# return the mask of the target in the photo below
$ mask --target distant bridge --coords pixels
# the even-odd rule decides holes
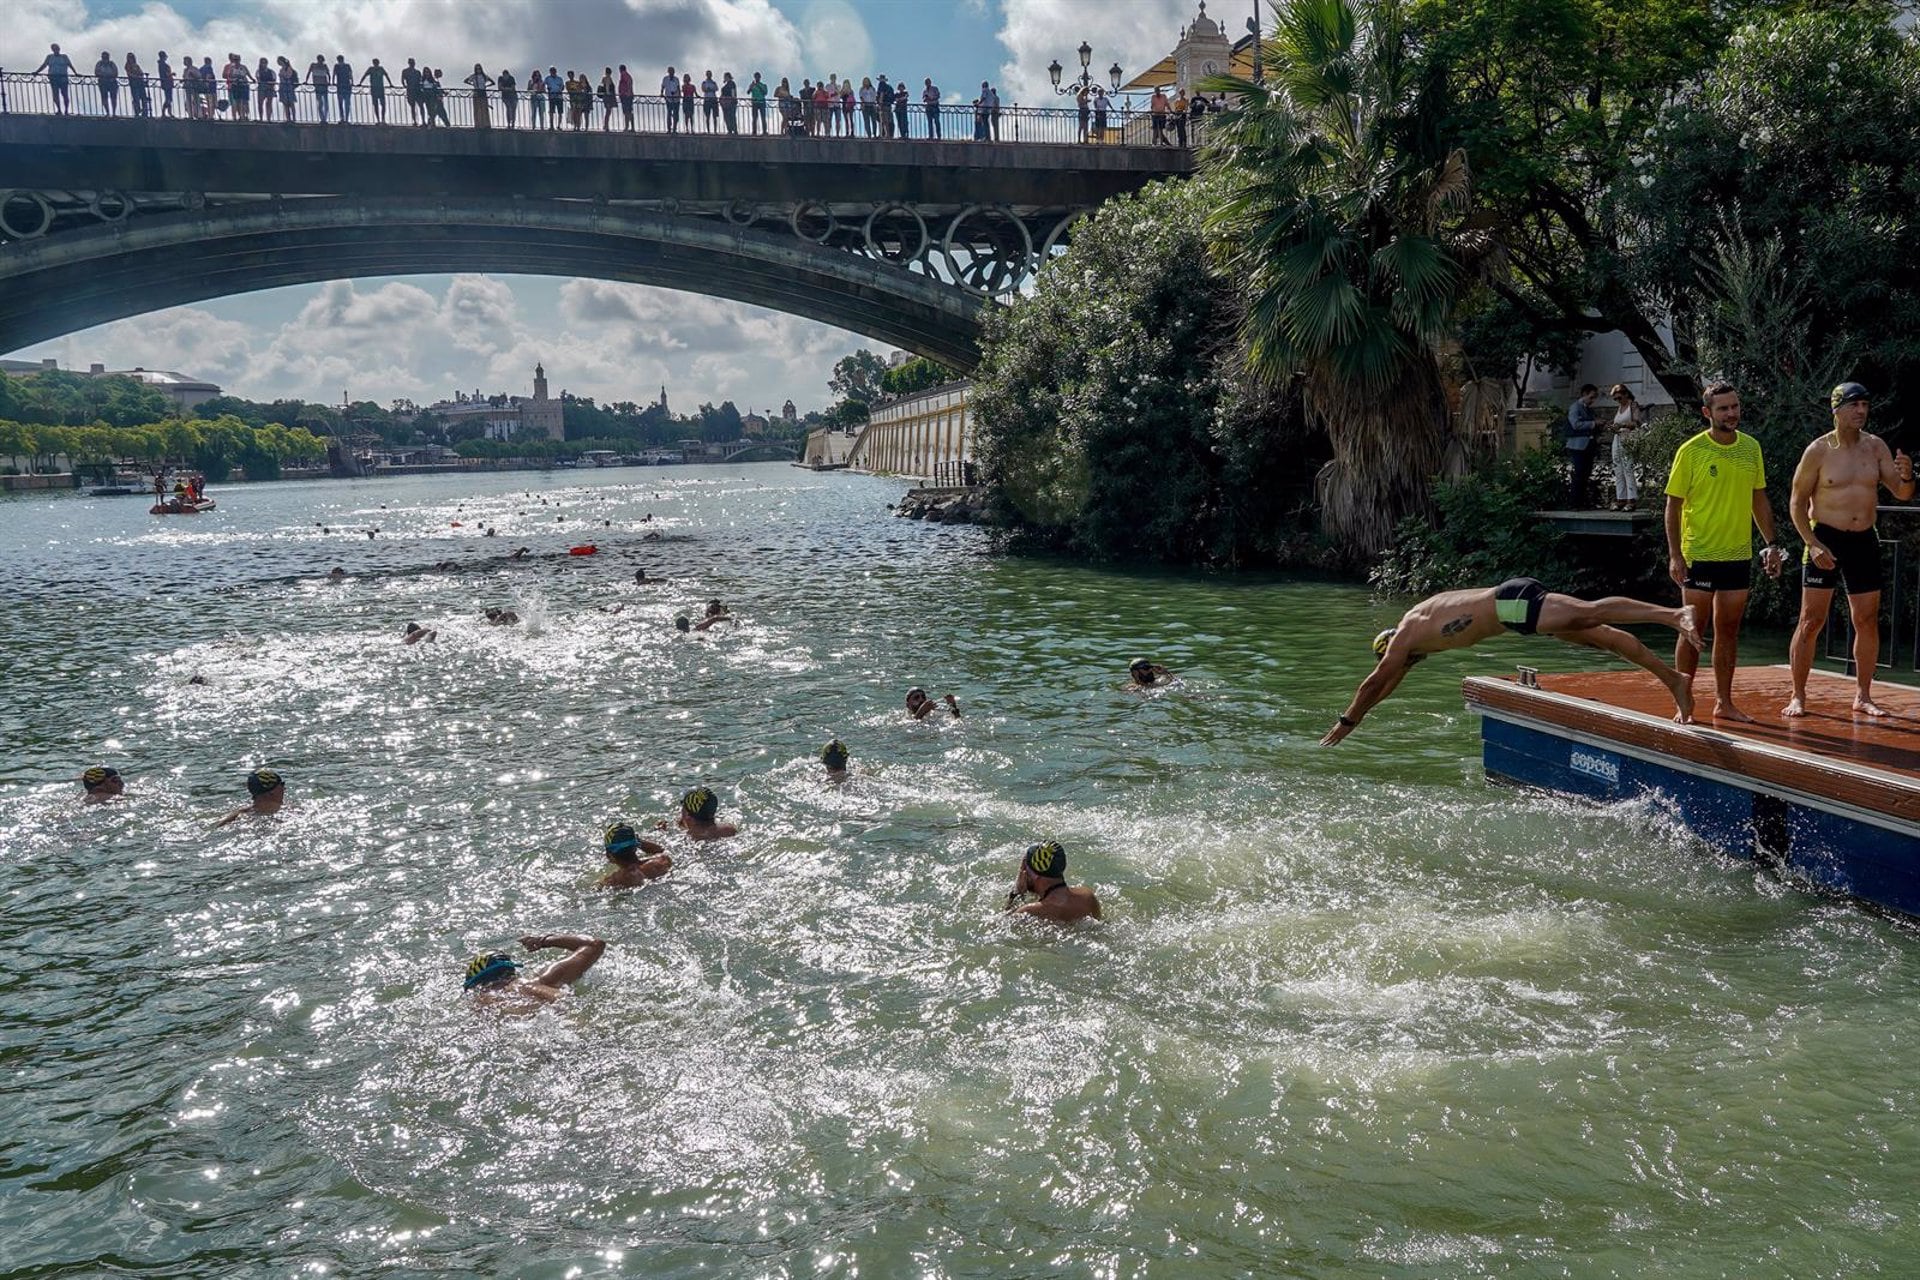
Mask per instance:
[[[342,278],[464,271],[590,277],[667,287],[753,303],[848,329],[964,369],[975,364],[981,320],[1069,239],[1071,222],[1109,198],[1192,170],[1191,155],[1180,148],[1022,141],[995,142],[456,128],[17,115],[20,84],[14,83],[15,113],[0,115],[0,353],[154,309],[267,288]],[[1006,113],[1057,133],[1063,112]]]
[[[725,462],[744,461],[758,461],[791,460],[798,458],[800,452],[792,446],[776,442],[761,442],[748,445],[725,456]]]

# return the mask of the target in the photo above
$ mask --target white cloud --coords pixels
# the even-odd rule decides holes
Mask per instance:
[[[624,60],[637,68],[657,61],[725,68],[799,68],[808,45],[799,28],[768,0],[331,0],[262,0],[233,14],[196,22],[169,4],[151,2],[131,12],[102,16],[81,0],[14,0],[0,35],[0,66],[33,67],[54,41],[85,66],[103,49],[117,57],[131,49],[147,60],[163,48],[177,61],[187,53],[220,59],[229,50],[247,56],[286,54],[302,64],[315,53],[344,53],[356,67],[375,55],[393,65],[408,56],[423,57],[437,67],[567,65],[591,67]],[[859,14],[841,0],[821,0],[835,10],[828,19],[842,48],[870,56],[871,44]]]
[[[1046,69],[1053,60],[1061,62],[1064,80],[1079,75],[1077,49],[1084,40],[1092,46],[1092,73],[1105,84],[1105,69],[1117,61],[1123,70],[1123,84],[1173,51],[1182,28],[1197,15],[1195,0],[1136,0],[1122,5],[1106,0],[1003,0],[1003,19],[997,38],[1008,54],[1000,70],[1002,97],[1024,103],[1055,102]],[[1223,23],[1231,40],[1240,34],[1223,0],[1216,0],[1210,16]]]

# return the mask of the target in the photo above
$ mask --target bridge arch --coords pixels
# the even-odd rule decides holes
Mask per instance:
[[[469,271],[600,278],[724,297],[835,325],[966,370],[977,362],[980,327],[993,302],[977,292],[877,260],[748,226],[581,200],[420,197],[327,196],[159,212],[9,243],[0,255],[0,350],[15,349],[91,326],[188,303],[277,287],[336,279]]]

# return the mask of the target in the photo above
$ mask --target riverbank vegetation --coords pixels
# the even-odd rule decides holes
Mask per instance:
[[[1641,578],[1642,565],[1584,563],[1530,514],[1558,503],[1560,453],[1497,460],[1465,447],[1457,414],[1465,384],[1512,384],[1525,365],[1569,368],[1587,335],[1620,331],[1679,409],[1667,427],[1638,435],[1642,491],[1657,498],[1673,446],[1693,428],[1699,387],[1710,377],[1736,381],[1766,455],[1783,528],[1786,484],[1803,443],[1827,424],[1823,389],[1845,376],[1874,388],[1875,428],[1902,444],[1904,400],[1920,388],[1920,177],[1920,45],[1894,0],[1529,0],[1279,0],[1266,42],[1267,81],[1214,81],[1231,105],[1208,120],[1199,178],[1111,205],[1079,226],[1072,245],[989,330],[974,393],[986,474],[1003,509],[1034,535],[1087,555],[1208,563],[1338,564],[1410,591],[1529,572],[1567,588],[1601,589]],[[1641,536],[1653,570],[1665,559],[1657,527]]]

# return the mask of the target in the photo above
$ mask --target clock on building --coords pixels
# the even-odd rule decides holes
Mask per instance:
[[[1220,68],[1217,63],[1211,60],[1207,60],[1200,63],[1199,69],[1202,77],[1210,77],[1218,74]]]

